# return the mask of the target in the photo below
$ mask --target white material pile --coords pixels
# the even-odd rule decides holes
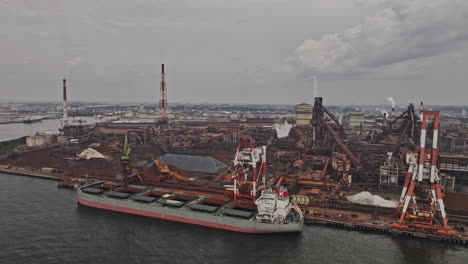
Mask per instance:
[[[288,136],[290,131],[292,128],[292,124],[288,124],[288,123],[286,120],[284,124],[280,124],[276,123],[274,125],[275,131],[276,129],[277,138],[281,138],[286,137]]]
[[[103,155],[94,149],[92,148],[88,148],[84,150],[84,151],[77,155],[80,158],[90,160],[88,159],[95,158],[105,158],[104,155]]]
[[[369,205],[378,206],[383,207],[396,208],[398,204],[397,201],[387,200],[377,195],[373,195],[366,191],[364,191],[357,194],[346,197],[348,200],[354,203]]]

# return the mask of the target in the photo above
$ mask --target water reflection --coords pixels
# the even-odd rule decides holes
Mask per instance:
[[[424,240],[415,238],[405,237],[393,237],[394,244],[399,250],[401,254],[401,261],[404,263],[453,263],[449,262],[447,256],[454,255],[461,253],[465,253],[465,259],[467,251],[463,246],[437,241]]]
[[[59,129],[61,126],[61,119],[46,119],[41,122],[37,122],[28,124],[22,123],[4,124],[0,124],[0,141],[10,140],[25,136],[29,136],[34,135],[37,133],[41,133],[47,130],[50,130],[55,133],[59,133]],[[93,117],[76,117],[77,119],[81,119],[87,121],[87,124],[91,124],[95,122]]]

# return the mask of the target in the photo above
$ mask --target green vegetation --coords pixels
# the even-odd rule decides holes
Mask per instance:
[[[7,153],[17,147],[17,146],[26,144],[26,137],[22,137],[17,139],[6,141],[4,141],[0,142],[0,155],[3,155]]]

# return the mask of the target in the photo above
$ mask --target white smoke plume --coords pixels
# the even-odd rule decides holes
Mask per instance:
[[[382,117],[389,118],[390,116],[388,112],[384,110],[382,110],[381,113]]]
[[[327,74],[344,74],[376,71],[379,67],[396,65],[400,63],[415,63],[419,61],[422,68],[424,59],[462,49],[468,45],[468,0],[384,0],[374,1],[359,0],[357,6],[372,4],[377,10],[360,24],[355,25],[341,32],[324,35],[317,39],[307,39],[295,50],[293,61],[307,72]]]
[[[396,103],[394,99],[391,95],[390,97],[386,97],[386,101],[387,100],[392,104],[392,108],[395,108],[396,104]]]
[[[276,123],[274,125],[275,131],[276,129],[277,138],[281,138],[286,137],[288,136],[290,131],[292,128],[292,124],[290,124],[286,121],[285,120],[284,124],[280,124]]]
[[[313,76],[314,82],[314,98],[318,97],[318,80],[316,75]]]

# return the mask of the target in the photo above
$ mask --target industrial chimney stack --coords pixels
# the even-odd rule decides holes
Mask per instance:
[[[161,115],[159,119],[159,121],[166,121],[168,120],[167,113],[167,105],[166,86],[165,77],[164,64],[162,64],[161,67],[161,74],[160,93],[161,93],[160,106]]]
[[[382,127],[384,130],[387,126],[387,113],[383,113],[383,118]]]
[[[420,115],[421,120],[422,118],[422,113],[424,109],[424,106],[422,101],[421,100],[419,109]]]
[[[66,84],[66,79],[63,79],[63,126],[67,126],[68,124],[68,108],[67,101]]]

